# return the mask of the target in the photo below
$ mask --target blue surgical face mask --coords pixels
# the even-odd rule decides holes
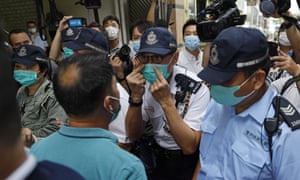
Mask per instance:
[[[192,51],[193,51],[200,47],[200,40],[198,36],[196,35],[188,35],[187,37],[186,35],[184,39],[186,48],[187,48]]]
[[[67,58],[71,57],[74,53],[75,52],[71,49],[66,47],[63,48],[64,56],[66,58]]]
[[[14,79],[22,85],[27,87],[32,85],[36,83],[38,81],[37,72],[33,71],[21,70],[15,70],[14,73]]]
[[[247,95],[238,97],[233,94],[240,89],[251,77],[251,76],[247,79],[240,85],[235,86],[231,87],[227,87],[219,85],[211,85],[210,92],[211,95],[214,100],[219,103],[228,106],[233,106],[239,103],[251,95],[256,91],[254,90],[250,93]]]
[[[118,116],[121,109],[121,105],[120,102],[118,108],[116,112],[113,112],[113,116],[112,117],[111,122],[115,120]],[[120,101],[120,99],[112,96],[110,96],[110,99],[117,100],[115,101]]]
[[[144,69],[143,67],[142,73],[145,79],[152,84],[156,81],[157,77],[156,73],[154,69],[154,66],[156,66],[160,72],[162,72],[164,79],[167,79],[169,76],[168,68],[171,62],[173,61],[175,54],[171,57],[171,58],[168,64],[145,64]]]
[[[132,47],[135,52],[138,52],[140,48],[140,40],[134,40],[136,41],[132,41]]]

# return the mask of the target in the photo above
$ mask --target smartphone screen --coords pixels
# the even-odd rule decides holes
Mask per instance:
[[[83,20],[82,18],[72,18],[74,19],[69,19],[68,21],[68,25],[71,27],[82,27],[84,25]]]
[[[268,42],[269,46],[269,54],[271,57],[274,56],[278,56],[278,44],[274,42]]]

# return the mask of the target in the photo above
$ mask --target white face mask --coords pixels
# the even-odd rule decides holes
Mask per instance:
[[[37,29],[35,28],[29,28],[28,31],[29,33],[33,34],[37,32]]]
[[[291,46],[290,42],[287,36],[286,32],[280,32],[279,37],[279,44],[285,46]]]
[[[118,30],[119,32],[118,28],[117,28],[110,26],[106,28],[105,29],[108,35],[108,39],[110,40],[114,40],[118,38]]]

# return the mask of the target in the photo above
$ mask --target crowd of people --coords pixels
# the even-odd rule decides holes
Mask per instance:
[[[285,19],[278,33],[278,49],[270,56],[271,47],[263,33],[256,29],[243,27],[230,27],[225,29],[211,42],[204,48],[200,47],[201,42],[197,32],[197,20],[188,19],[182,27],[184,46],[179,50],[176,37],[168,28],[147,20],[138,20],[130,26],[130,40],[127,44],[121,41],[120,19],[112,14],[104,17],[101,25],[94,22],[86,27],[69,27],[68,22],[73,16],[64,16],[59,24],[55,35],[50,45],[38,34],[36,23],[32,21],[27,22],[27,30],[17,29],[11,30],[8,37],[10,47],[5,46],[3,35],[0,40],[0,84],[0,112],[2,124],[0,129],[0,149],[2,160],[0,164],[0,179],[151,179],[155,180],[224,179],[299,179],[300,147],[297,142],[300,137],[300,60],[299,52],[300,34],[295,24]],[[277,18],[282,18],[276,11],[267,15]],[[291,16],[287,10],[283,15]]]

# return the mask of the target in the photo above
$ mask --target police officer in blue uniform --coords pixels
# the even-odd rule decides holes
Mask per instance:
[[[286,101],[279,106],[278,103],[273,103],[277,93],[270,87],[266,80],[269,67],[269,60],[268,45],[265,36],[259,31],[255,29],[236,27],[231,27],[221,32],[213,42],[208,66],[197,75],[202,79],[210,83],[211,87],[210,91],[213,100],[210,103],[206,115],[201,126],[202,134],[200,146],[200,156],[201,169],[198,175],[198,179],[283,179],[300,179],[300,174],[299,170],[300,162],[300,158],[299,154],[300,146],[298,142],[300,137],[299,122],[299,116],[291,104]],[[285,117],[283,122],[277,121],[279,117],[278,113]],[[267,133],[273,122],[275,122],[271,133]]]

